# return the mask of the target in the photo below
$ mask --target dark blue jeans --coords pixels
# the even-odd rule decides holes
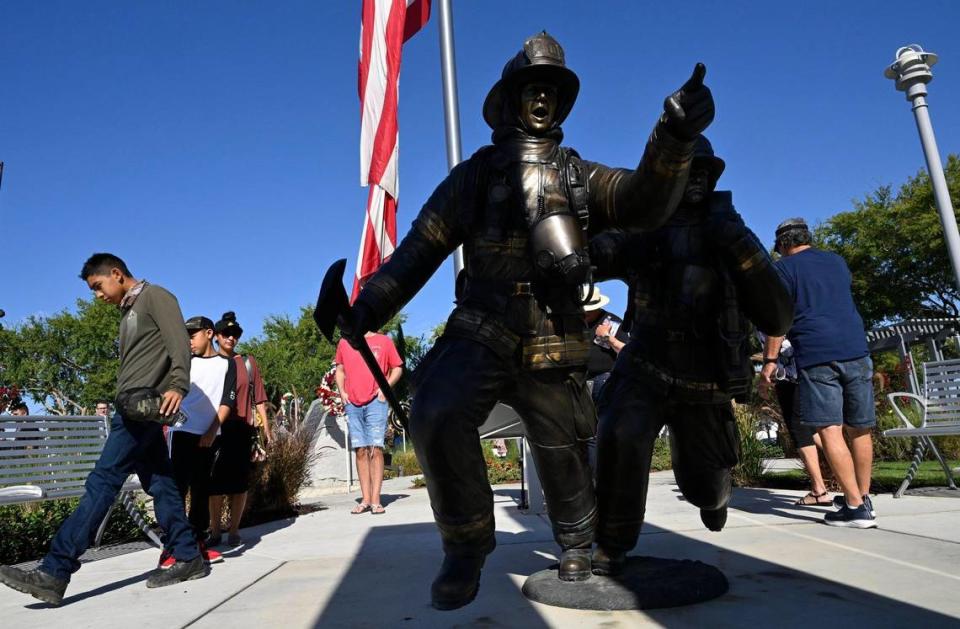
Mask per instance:
[[[86,480],[85,491],[76,510],[65,520],[52,541],[49,553],[43,559],[41,569],[50,575],[67,580],[80,568],[79,558],[92,542],[99,525],[116,499],[129,474],[136,472],[144,490],[153,497],[157,521],[166,533],[165,544],[177,560],[190,561],[198,556],[199,548],[184,512],[184,504],[173,478],[171,465],[161,425],[155,423],[125,421],[118,413],[112,417],[110,433],[94,469]]]

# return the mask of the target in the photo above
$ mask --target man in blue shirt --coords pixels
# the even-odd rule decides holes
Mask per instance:
[[[776,264],[794,300],[795,306],[794,322],[787,336],[793,346],[798,373],[798,385],[795,416],[802,424],[815,428],[820,436],[827,459],[844,493],[833,502],[839,511],[826,514],[824,521],[827,525],[861,528],[876,528],[876,521],[869,495],[873,452],[871,429],[876,424],[872,382],[873,368],[866,342],[862,320],[854,304],[850,288],[852,277],[844,260],[838,255],[812,247],[810,231],[803,219],[795,218],[782,222],[776,232],[776,251],[783,256]],[[768,385],[775,371],[778,353],[784,337],[769,337],[765,345],[762,379]],[[852,448],[848,449],[843,432],[850,438]]]

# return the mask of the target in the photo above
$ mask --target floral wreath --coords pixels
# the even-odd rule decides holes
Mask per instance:
[[[0,403],[2,403],[6,406],[13,406],[20,402],[21,402],[21,396],[17,387],[13,386],[0,386]]]
[[[340,396],[336,388],[336,365],[334,364],[323,376],[320,384],[316,387],[315,392],[321,404],[326,412],[336,416],[341,416],[346,412]]]

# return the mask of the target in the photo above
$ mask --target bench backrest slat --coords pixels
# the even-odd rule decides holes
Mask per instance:
[[[63,450],[84,450],[100,452],[106,439],[93,439],[86,438],[77,441],[56,439],[52,440],[35,441],[31,444],[26,443],[26,440],[18,440],[4,441],[0,440],[0,458],[7,456],[20,456],[12,450],[24,450],[26,445],[31,445],[36,449],[44,449],[52,451]]]
[[[60,417],[36,416],[30,416],[16,417],[16,421],[10,419],[14,416],[4,416],[0,418],[0,429],[14,428],[34,426],[46,428],[67,429],[67,430],[80,429],[97,429],[104,430],[105,424],[103,420],[84,418],[73,420],[66,420]]]
[[[79,481],[74,483],[60,485],[47,490],[46,495],[46,499],[51,499],[71,497],[82,496],[84,492],[84,485],[85,481]]]
[[[0,423],[0,488],[28,485],[39,487],[43,492],[43,499],[83,495],[85,479],[94,468],[107,438],[107,425],[104,418],[35,416],[13,417],[5,416]],[[3,503],[34,501],[35,497],[25,496],[20,498],[4,498]]]
[[[73,463],[88,462],[95,463],[99,458],[99,452],[95,452],[80,454],[52,455],[48,454],[36,455],[37,450],[30,450],[23,453],[21,458],[0,459],[0,474],[4,468],[10,467],[42,465],[47,466],[69,462]]]
[[[924,362],[924,396],[926,400],[926,406],[922,426],[960,425],[960,359]]]
[[[5,477],[0,480],[0,486],[35,485],[42,487],[63,485],[63,481],[72,481],[76,480],[85,481],[92,467],[89,469],[30,475],[25,475],[21,477]]]
[[[15,430],[11,429],[0,432],[0,439],[7,439],[21,437],[29,437],[36,438],[41,437],[45,440],[55,440],[59,439],[68,440],[73,440],[82,437],[105,438],[107,434],[102,430],[93,429],[77,430],[66,430],[46,429],[40,423],[35,426],[22,426]]]
[[[85,459],[80,459],[69,457],[57,457],[58,461],[51,461],[44,457],[32,459],[25,463],[16,465],[6,465],[0,466],[0,478],[7,476],[19,474],[26,471],[60,470],[77,467],[83,467],[92,468],[96,461],[90,459],[88,454]]]

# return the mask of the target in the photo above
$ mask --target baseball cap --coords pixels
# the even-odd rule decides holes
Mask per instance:
[[[195,316],[185,320],[185,326],[188,332],[192,333],[196,331],[209,329],[214,330],[214,325],[211,319],[203,316]]]
[[[777,237],[786,232],[794,230],[805,230],[810,231],[805,219],[797,217],[788,219],[782,222],[777,226],[775,234]]]

